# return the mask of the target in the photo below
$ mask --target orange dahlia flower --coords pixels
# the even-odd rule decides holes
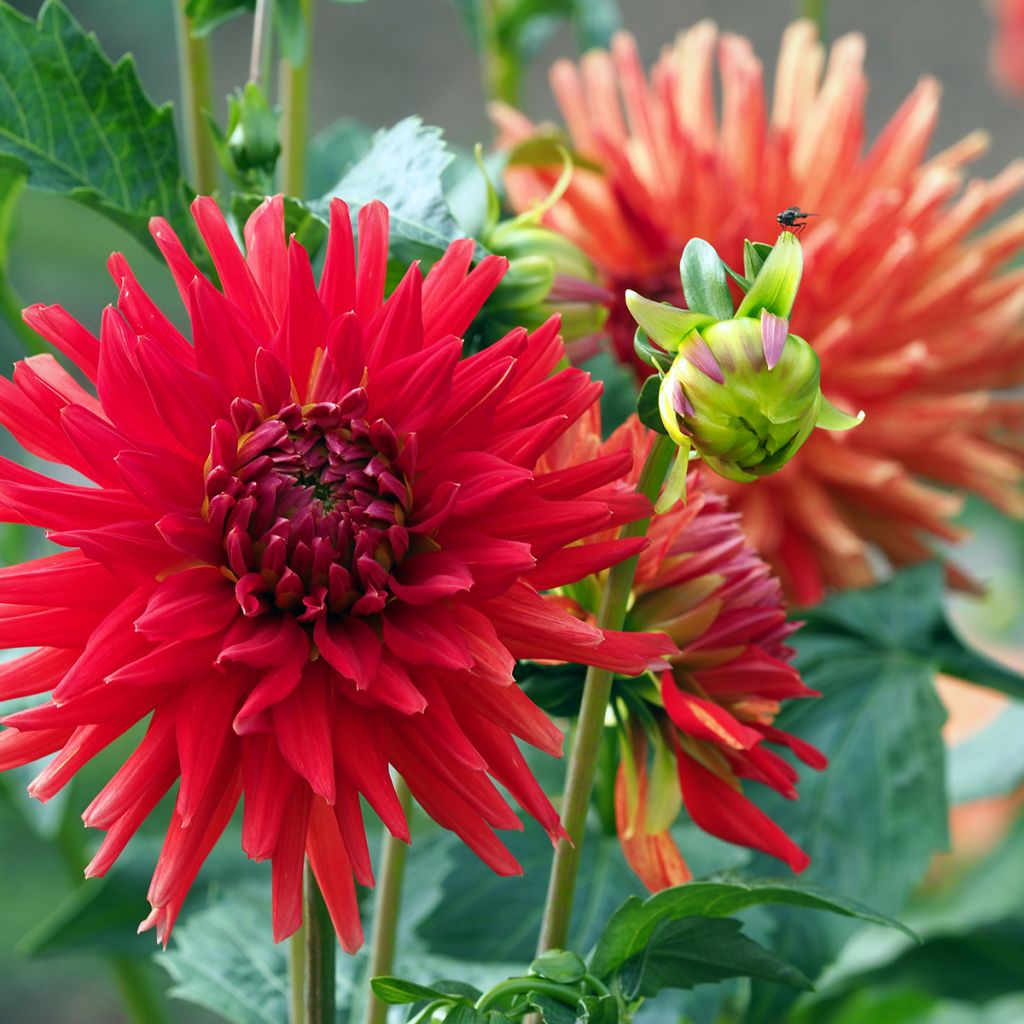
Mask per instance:
[[[998,84],[1009,93],[1020,96],[1024,93],[1024,2],[1020,0],[995,0],[994,7],[996,30],[992,45],[991,62],[992,72]]]
[[[765,97],[762,66],[748,41],[704,22],[678,37],[647,76],[630,35],[618,34],[610,52],[590,52],[577,67],[565,60],[553,66],[551,80],[575,149],[600,169],[577,168],[571,186],[545,218],[589,254],[618,300],[609,321],[617,353],[631,361],[634,325],[620,297],[627,288],[681,305],[678,258],[691,236],[709,239],[728,264],[741,266],[743,241],[775,236],[777,214],[795,204],[818,215],[804,231],[805,275],[790,329],[812,344],[822,358],[821,388],[842,408],[866,410],[866,422],[851,435],[815,435],[779,474],[750,485],[713,484],[728,489],[753,541],[778,570],[790,594],[800,603],[819,600],[825,586],[854,587],[872,582],[881,552],[897,566],[931,556],[931,540],[959,537],[951,522],[961,500],[936,484],[977,493],[1011,514],[1023,513],[1021,456],[1008,432],[1021,424],[1024,403],[998,400],[993,392],[1024,380],[1024,269],[1003,269],[1024,242],[1024,213],[982,232],[976,230],[1024,184],[1024,161],[1017,161],[992,180],[964,182],[966,165],[986,148],[980,132],[934,157],[924,158],[938,113],[939,87],[930,77],[921,81],[870,148],[864,151],[864,40],[853,34],[836,41],[828,58],[810,21],[797,21],[784,34],[770,110]],[[514,166],[506,174],[512,204],[524,210],[548,194],[557,169]],[[503,145],[520,141],[538,130],[525,116],[504,106],[494,108]],[[715,105],[715,54],[723,88],[720,112]]]
[[[29,789],[41,801],[53,797],[88,760],[147,718],[146,734],[82,816],[107,833],[86,874],[102,875],[175,782],[174,809],[148,894],[152,910],[145,923],[165,943],[193,880],[244,795],[241,844],[250,858],[273,861],[273,931],[279,940],[300,925],[303,860],[311,862],[343,946],[352,951],[362,940],[354,883],[373,884],[360,796],[397,837],[409,837],[389,769],[395,767],[425,810],[502,874],[521,870],[492,829],[522,828],[492,778],[558,838],[560,821],[521,757],[515,736],[555,755],[561,734],[513,683],[514,659],[559,657],[636,673],[673,646],[664,636],[602,633],[539,595],[637,552],[637,541],[580,545],[595,530],[643,516],[650,505],[619,480],[631,466],[628,451],[554,472],[535,472],[539,457],[596,399],[601,387],[578,369],[551,374],[564,358],[555,318],[531,334],[520,328],[475,357],[460,359],[463,333],[506,269],[506,260],[491,256],[470,272],[474,242],[456,242],[424,279],[415,264],[385,301],[388,213],[376,202],[360,210],[357,262],[348,210],[335,200],[324,269],[317,284],[303,246],[286,242],[282,200],[264,202],[246,224],[243,256],[214,201],[198,198],[192,210],[224,288],[221,292],[197,269],[165,221],[152,230],[190,313],[193,341],[184,338],[144,292],[120,255],[109,264],[120,294],[97,339],[59,307],[31,307],[24,317],[96,386],[87,391],[49,354],[26,359],[0,387],[0,420],[30,453],[81,473],[91,484],[66,483],[0,459],[0,519],[42,526],[65,552],[0,571],[0,647],[39,647],[0,669],[0,700],[40,694],[41,704],[3,719],[0,770],[56,754]]]

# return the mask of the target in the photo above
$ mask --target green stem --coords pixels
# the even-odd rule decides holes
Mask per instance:
[[[798,10],[801,15],[816,22],[820,33],[824,36],[825,30],[825,23],[827,8],[827,0],[799,0],[798,6]]]
[[[509,54],[503,46],[499,29],[501,0],[484,0],[480,5],[480,34],[479,38],[481,77],[486,99],[500,100],[516,107],[520,101],[521,83],[520,68],[513,55]]]
[[[303,1024],[335,1024],[335,954],[337,941],[332,921],[310,865],[305,866],[303,920],[305,959],[304,1011]]]
[[[136,1024],[169,1024],[166,1002],[151,976],[149,967],[146,963],[126,956],[108,955],[106,959],[111,968],[122,1002],[130,1020]],[[76,885],[83,885],[83,873],[89,859],[84,846],[85,830],[74,811],[75,801],[70,797],[54,841],[70,880]]]
[[[302,65],[295,66],[286,59],[281,60],[279,95],[282,110],[281,133],[282,150],[281,163],[281,189],[286,195],[303,196],[305,190],[306,156],[309,127],[309,109],[310,73],[313,38],[312,29],[312,0],[298,0],[305,28],[306,47]]]
[[[305,1002],[306,944],[305,923],[290,937],[289,960],[289,987],[290,997],[289,1024],[304,1024],[305,1018]]]
[[[580,856],[595,778],[606,712],[614,678],[612,671],[591,666],[588,670],[580,712],[570,754],[562,811],[562,823],[571,841],[561,839],[555,851],[538,948],[539,953],[554,948],[564,948],[567,943]],[[638,561],[638,555],[610,569],[596,623],[601,628],[622,629]],[[652,500],[656,498],[675,453],[675,444],[665,435],[657,435],[642,469],[637,490]],[[621,537],[644,536],[651,520],[647,519],[624,526]]]
[[[217,183],[217,160],[212,139],[203,114],[204,110],[212,111],[214,107],[210,54],[207,39],[193,36],[191,20],[185,13],[186,0],[173,0],[176,12],[176,32],[182,96],[182,112],[189,159],[189,174],[199,194],[207,195],[213,192]]]
[[[371,945],[370,978],[392,974],[401,899],[402,881],[407,848],[405,843],[386,832],[382,847],[381,874],[377,888]],[[371,993],[368,998],[364,1020],[365,1024],[385,1024],[389,1008]],[[396,791],[407,820],[411,817],[412,801],[411,793],[403,779],[397,778]]]
[[[580,993],[578,989],[536,977],[514,978],[499,984],[480,997],[475,1006],[476,1010],[482,1013],[512,996],[534,992],[550,996],[569,1006],[575,1007],[579,1003]]]

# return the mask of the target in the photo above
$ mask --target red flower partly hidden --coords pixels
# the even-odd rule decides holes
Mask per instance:
[[[1024,2],[1020,0],[993,0],[996,23],[991,56],[992,73],[999,85],[1009,93],[1020,96],[1024,94]]]
[[[171,821],[150,888],[148,926],[165,943],[190,886],[244,793],[241,843],[248,856],[273,863],[274,933],[279,940],[299,926],[302,865],[308,855],[344,947],[353,951],[362,941],[353,883],[373,882],[360,808],[361,795],[396,836],[409,837],[388,771],[394,765],[425,810],[503,874],[520,868],[492,830],[521,828],[492,777],[556,838],[560,821],[521,758],[513,735],[557,756],[561,734],[512,682],[515,657],[561,658],[637,672],[672,646],[664,636],[605,634],[576,620],[537,593],[605,567],[638,548],[636,541],[577,545],[596,529],[644,515],[647,505],[620,482],[632,459],[626,451],[554,472],[534,472],[539,457],[596,399],[601,386],[576,369],[553,374],[563,356],[556,319],[530,334],[518,329],[478,356],[462,360],[460,336],[505,271],[504,259],[488,258],[470,272],[474,243],[456,242],[424,279],[415,265],[385,301],[388,213],[376,202],[360,210],[357,264],[348,209],[335,200],[325,264],[318,286],[302,245],[285,241],[282,200],[268,200],[248,220],[244,258],[213,200],[200,198],[192,210],[224,288],[220,292],[199,272],[165,221],[152,226],[192,320],[191,345],[149,299],[119,254],[109,264],[120,293],[97,339],[58,307],[32,306],[25,319],[96,383],[94,398],[49,355],[27,358],[0,387],[0,419],[30,453],[77,470],[96,485],[71,484],[0,461],[2,518],[43,526],[66,552],[0,571],[0,643],[40,649],[0,668],[0,699],[53,692],[40,706],[8,717],[0,741],[0,768],[57,754],[29,789],[41,801],[52,797],[82,765],[140,720],[152,715],[143,740],[84,812],[85,822],[107,833],[86,874],[103,875],[163,795],[180,779]]]
[[[783,701],[814,696],[790,661],[794,653],[786,642],[796,626],[788,622],[779,582],[750,545],[723,495],[704,489],[710,472],[690,473],[686,502],[655,518],[647,534],[651,543],[640,556],[627,623],[629,629],[664,631],[678,645],[680,653],[668,659],[672,669],[621,686],[616,692],[617,718],[624,726],[615,794],[616,824],[627,861],[653,891],[690,880],[691,875],[669,832],[683,805],[692,820],[703,830],[726,841],[766,852],[801,872],[809,857],[744,794],[744,783],[756,782],[796,799],[797,771],[770,746],[786,746],[809,767],[822,770],[828,762],[814,747],[772,725]],[[598,422],[591,416],[575,428],[573,459],[627,452],[634,453],[634,482],[651,443],[651,434],[633,416],[602,445]]]
[[[863,152],[866,79],[862,70],[864,39],[854,34],[836,41],[827,63],[812,23],[799,20],[784,35],[771,110],[764,95],[762,66],[747,40],[702,23],[678,37],[647,77],[630,36],[618,35],[610,53],[592,51],[577,67],[564,60],[552,68],[552,84],[576,149],[601,169],[578,168],[568,192],[546,213],[546,221],[580,246],[600,268],[605,285],[620,298],[609,319],[617,352],[630,361],[635,325],[620,297],[626,288],[682,305],[678,265],[683,246],[693,237],[707,238],[730,265],[742,266],[743,241],[774,238],[777,213],[795,204],[817,214],[802,235],[805,271],[790,330],[811,342],[822,359],[821,389],[843,409],[866,411],[866,421],[850,436],[818,432],[779,474],[742,487],[707,480],[729,491],[752,539],[798,602],[817,601],[825,588],[867,585],[874,578],[878,551],[898,566],[932,556],[932,538],[957,539],[951,522],[960,499],[925,480],[976,493],[1014,515],[1024,512],[1021,457],[1008,427],[1021,425],[1024,403],[997,400],[992,394],[1024,379],[1024,269],[1002,270],[1024,242],[1024,213],[985,231],[977,229],[1024,184],[1024,162],[1015,162],[991,181],[971,180],[964,189],[965,166],[986,149],[981,132],[929,159],[924,159],[938,112],[939,86],[924,78],[870,149]],[[558,169],[518,166],[506,172],[510,196],[520,209],[547,195]],[[537,130],[522,114],[500,107],[495,111],[505,144],[520,141]],[[722,84],[721,112],[715,111],[715,50]]]

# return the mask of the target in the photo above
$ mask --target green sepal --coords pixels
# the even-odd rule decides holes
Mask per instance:
[[[734,309],[726,275],[722,262],[713,246],[702,238],[693,238],[685,245],[680,262],[680,276],[687,307],[692,311],[700,311],[711,315],[718,321],[732,318]]]
[[[819,411],[815,423],[816,427],[831,431],[843,431],[851,429],[861,423],[866,418],[863,409],[855,416],[844,412],[834,405],[822,393]]]
[[[634,351],[638,358],[647,365],[651,366],[663,372],[667,371],[672,363],[674,356],[652,342],[643,328],[638,327],[634,337]]]
[[[659,396],[661,379],[659,374],[653,374],[644,381],[637,399],[637,415],[641,422],[650,429],[667,436],[668,430],[663,422],[659,404]]]
[[[654,510],[656,514],[663,514],[671,509],[681,500],[685,502],[686,492],[686,479],[688,470],[690,449],[690,441],[685,437],[682,443],[677,442],[678,446],[675,457],[667,475],[662,491],[655,504]]]
[[[716,322],[716,317],[707,313],[681,309],[646,298],[631,290],[627,290],[625,294],[626,304],[635,321],[644,329],[651,338],[668,351],[672,352],[677,351],[684,338],[693,331]]]
[[[762,309],[788,320],[790,316],[801,279],[803,263],[801,246],[795,235],[789,232],[783,232],[760,268],[736,312],[736,318],[749,317],[759,317]]]
[[[748,279],[752,282],[772,250],[772,246],[766,243],[752,242],[748,239],[744,241],[744,272]]]
[[[579,955],[571,951],[558,949],[550,949],[538,956],[530,965],[529,969],[530,973],[560,984],[570,985],[581,981],[587,972],[586,965]]]
[[[748,291],[752,283],[750,279],[734,271],[723,259],[722,264],[725,271],[740,288],[745,293]]]

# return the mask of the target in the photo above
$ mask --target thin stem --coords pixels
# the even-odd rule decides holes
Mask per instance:
[[[571,750],[562,809],[562,823],[571,841],[562,839],[556,847],[537,952],[565,947],[568,939],[574,892],[590,802],[594,784],[606,712],[614,676],[612,671],[591,666],[588,670],[580,712]],[[610,569],[596,623],[600,628],[622,629],[638,561],[638,555]],[[637,490],[654,501],[675,453],[675,445],[667,436],[657,435],[641,472]],[[648,519],[627,525],[620,534],[624,537],[644,536],[649,525]]]
[[[217,161],[212,139],[203,114],[204,110],[212,111],[214,106],[210,54],[207,39],[193,36],[191,19],[185,13],[186,0],[174,0],[184,126],[189,162],[189,175],[199,193],[205,195],[214,191],[217,183]]]
[[[303,196],[305,188],[306,157],[309,123],[310,70],[313,38],[312,29],[312,0],[298,0],[305,28],[306,46],[303,61],[300,65],[292,65],[286,58],[281,61],[279,96],[282,108],[281,135],[282,148],[281,165],[281,189],[286,195]]]
[[[801,15],[816,22],[820,33],[824,36],[825,28],[825,21],[827,10],[827,0],[799,0],[798,8]]]
[[[500,100],[514,106],[519,104],[521,85],[521,73],[518,61],[503,47],[500,31],[500,14],[501,0],[484,0],[480,5],[480,24],[478,45],[480,50],[481,77],[486,99]]]
[[[303,915],[305,939],[305,999],[303,1024],[335,1024],[335,954],[337,943],[335,932],[324,900],[309,863],[305,866]]]
[[[481,1013],[516,995],[535,992],[547,995],[567,1005],[575,1007],[580,1000],[580,993],[578,989],[536,977],[514,978],[500,983],[479,998],[474,1008]]]
[[[289,985],[290,997],[289,1024],[304,1024],[305,1018],[305,999],[306,945],[305,923],[290,937],[289,960]]]
[[[269,5],[267,0],[256,0],[252,40],[250,53],[249,80],[254,83],[259,83],[263,69],[262,56],[262,51],[266,34],[267,13]]]
[[[371,946],[370,978],[391,974],[393,969],[403,876],[407,847],[405,843],[386,832],[382,847],[381,874],[377,888]],[[385,1024],[388,1010],[387,1005],[379,1001],[371,992],[368,998],[364,1020],[365,1024]],[[412,798],[406,782],[399,777],[396,784],[396,792],[407,821],[411,817]]]

